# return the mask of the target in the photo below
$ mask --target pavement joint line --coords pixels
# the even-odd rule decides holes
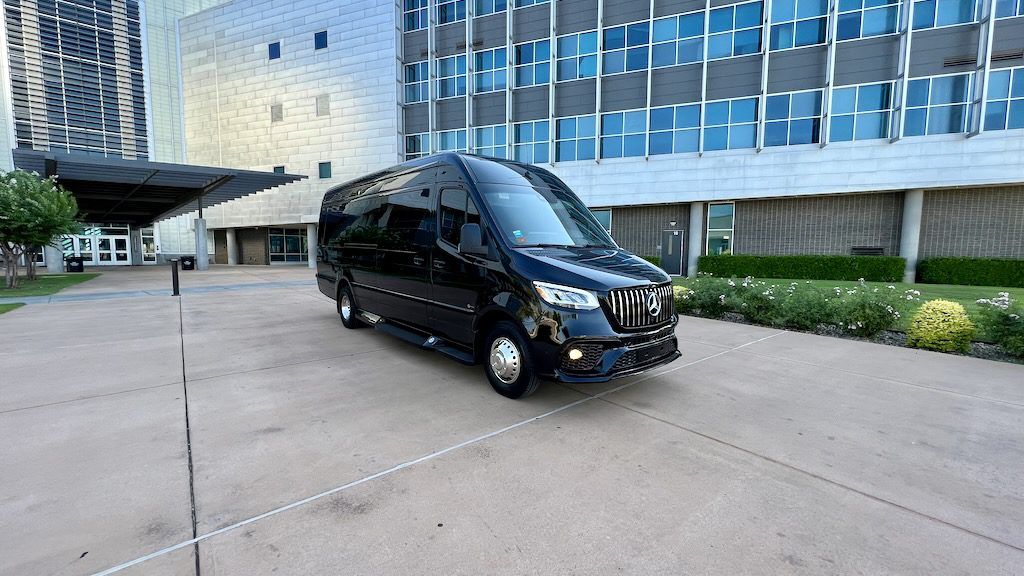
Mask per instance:
[[[675,367],[651,374],[618,387],[593,395],[585,395],[577,400],[532,417],[462,442],[401,463],[370,475],[335,487],[279,507],[164,548],[96,573],[92,576],[107,576],[169,553],[194,545],[211,538],[296,508],[391,474],[497,436],[583,404],[629,387],[672,372],[710,360],[728,353],[786,333],[786,331],[780,331],[772,334],[706,357],[700,358]]]
[[[647,418],[651,419],[754,457],[796,472],[883,504],[891,506],[912,514],[968,534],[1020,552],[1024,552],[1024,547],[1000,540],[996,538],[887,499],[823,476],[788,463],[754,451],[685,426],[647,413],[640,410],[600,396],[602,401]]]
[[[183,395],[187,456],[187,463],[189,486],[191,523],[193,540],[198,534],[198,528],[195,493],[194,468],[191,438],[191,431],[189,415],[188,384],[186,365],[183,312],[180,296],[178,301],[180,350],[181,358],[181,382],[183,389]],[[194,544],[195,576],[200,576],[201,570],[198,541]]]
[[[48,407],[76,402],[136,392],[145,391],[176,385],[181,381],[176,379],[175,381],[166,383],[117,391],[101,394],[85,396],[47,403],[29,406],[0,410],[0,415],[26,410]]]
[[[1024,403],[998,399],[966,393],[935,386],[930,386],[882,376],[874,375],[832,366],[785,357],[743,350],[741,353],[777,360],[814,367],[885,382],[941,393],[1011,406],[1020,408],[1024,408]]]

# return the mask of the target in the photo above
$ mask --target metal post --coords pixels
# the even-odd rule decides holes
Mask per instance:
[[[179,259],[173,257],[170,261],[172,276],[172,296],[180,296],[179,284],[178,265]]]

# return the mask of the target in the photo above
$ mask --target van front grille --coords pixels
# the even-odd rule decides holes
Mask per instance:
[[[674,302],[671,282],[663,285],[619,289],[610,291],[607,301],[613,316],[622,328],[642,328],[659,325],[670,320],[674,312]]]

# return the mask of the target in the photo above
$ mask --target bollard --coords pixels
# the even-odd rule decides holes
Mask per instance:
[[[178,265],[179,260],[176,258],[171,259],[172,285],[172,296],[180,296],[179,288]]]

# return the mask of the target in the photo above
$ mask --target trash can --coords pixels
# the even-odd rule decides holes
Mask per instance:
[[[75,272],[79,273],[84,272],[84,257],[79,257],[71,256],[65,258],[66,262],[66,268],[67,272]]]
[[[195,257],[191,256],[181,256],[181,270],[195,270]]]

